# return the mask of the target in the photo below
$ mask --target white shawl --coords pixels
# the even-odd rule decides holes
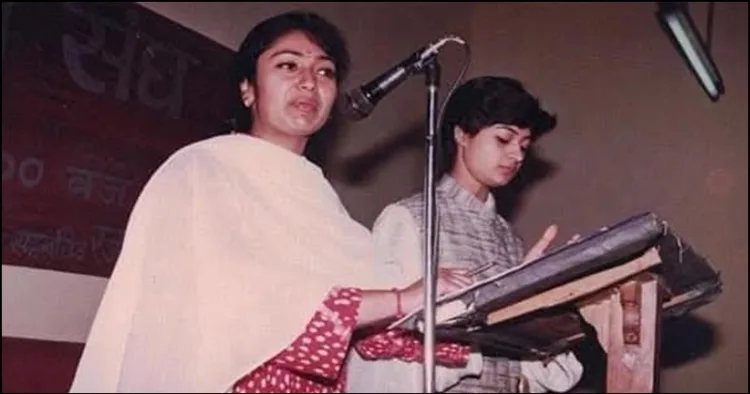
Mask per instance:
[[[288,346],[301,332],[332,286],[378,287],[372,272],[375,251],[370,232],[351,218],[319,168],[302,157],[270,143],[247,135],[224,135],[193,144],[175,153],[159,168],[143,189],[130,217],[121,252],[90,333],[70,392],[106,392],[125,391],[216,392],[228,390],[232,383]]]

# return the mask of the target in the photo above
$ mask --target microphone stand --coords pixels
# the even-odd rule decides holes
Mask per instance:
[[[437,110],[438,92],[440,80],[440,67],[434,55],[426,62],[424,70],[426,86],[428,90],[426,152],[424,193],[425,211],[424,219],[425,223],[424,284],[424,338],[423,393],[435,393],[435,324],[436,299],[437,243],[435,194],[436,153],[435,142],[438,117]]]

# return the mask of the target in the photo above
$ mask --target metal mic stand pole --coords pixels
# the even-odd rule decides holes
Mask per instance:
[[[425,212],[424,218],[425,222],[424,285],[424,336],[423,393],[435,393],[435,316],[436,304],[437,242],[435,194],[436,151],[435,144],[438,117],[437,110],[438,91],[440,79],[440,67],[434,55],[432,59],[428,59],[424,69],[426,85],[428,90],[426,153],[425,181],[424,190]]]

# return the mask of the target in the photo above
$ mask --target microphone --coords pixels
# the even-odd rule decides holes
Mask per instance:
[[[345,97],[345,112],[348,118],[358,121],[370,115],[377,103],[386,95],[393,90],[409,77],[421,71],[436,55],[439,49],[447,43],[453,41],[465,46],[465,41],[458,36],[448,35],[421,48],[387,71],[368,82],[350,91]]]

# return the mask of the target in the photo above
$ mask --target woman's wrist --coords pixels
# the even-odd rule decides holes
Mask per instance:
[[[418,288],[408,288],[398,290],[400,294],[401,307],[404,314],[405,314],[417,308],[422,301],[422,295],[420,291],[424,289],[420,287]]]
[[[403,290],[396,288],[392,288],[391,291],[394,294],[395,298],[396,307],[395,308],[395,316],[397,319],[403,317],[405,312],[404,313],[403,298]]]

